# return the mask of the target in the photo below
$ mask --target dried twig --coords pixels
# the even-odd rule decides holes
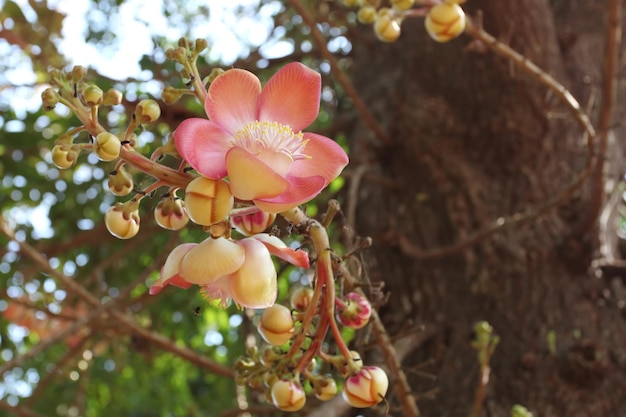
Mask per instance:
[[[311,31],[311,34],[322,55],[328,62],[331,68],[331,72],[337,81],[342,87],[347,95],[351,98],[355,107],[362,117],[364,122],[375,135],[378,140],[387,146],[392,144],[390,137],[384,132],[371,113],[351,82],[339,66],[336,59],[332,53],[328,50],[326,40],[317,27],[315,19],[300,0],[289,0],[289,2],[300,15]]]

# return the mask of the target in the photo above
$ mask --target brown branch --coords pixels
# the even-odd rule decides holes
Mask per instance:
[[[110,311],[112,318],[132,332],[137,336],[141,337],[151,342],[155,345],[201,367],[205,368],[216,374],[232,378],[235,375],[233,370],[217,363],[188,348],[177,345],[176,341],[171,340],[159,334],[144,328],[127,315],[119,311]],[[35,262],[41,270],[54,277],[65,285],[69,289],[94,307],[107,309],[110,302],[102,306],[100,300],[94,296],[78,283],[64,274],[51,267],[47,259],[32,246],[26,242],[16,240],[12,229],[7,225],[2,216],[0,216],[0,231],[10,239],[15,241],[19,244],[21,252]]]
[[[596,132],[589,118],[578,102],[568,90],[554,78],[528,59],[505,44],[500,42],[480,27],[473,24],[469,19],[466,31],[468,35],[482,42],[495,53],[511,61],[555,94],[567,107],[583,130],[586,141],[588,154],[586,163],[582,170],[562,189],[542,204],[527,209],[509,216],[499,218],[485,228],[474,233],[465,239],[445,247],[425,251],[411,243],[407,237],[396,232],[387,233],[386,239],[390,242],[395,242],[404,254],[421,260],[441,258],[464,250],[482,240],[508,228],[522,224],[535,219],[563,203],[580,187],[593,171],[596,159],[594,148]]]
[[[339,66],[337,61],[333,54],[328,50],[324,36],[317,27],[316,21],[300,0],[289,0],[289,2],[300,15],[310,29],[314,41],[320,49],[321,54],[328,62],[331,68],[331,72],[346,93],[352,100],[355,107],[362,117],[364,122],[373,133],[379,141],[386,145],[392,145],[391,138],[384,132],[371,113],[351,82]]]
[[[606,33],[602,82],[602,98],[599,115],[598,126],[599,131],[598,138],[598,157],[593,175],[593,182],[591,202],[592,205],[587,219],[583,225],[582,231],[587,231],[596,224],[605,202],[605,194],[604,189],[606,177],[605,166],[607,154],[608,138],[612,120],[613,109],[616,97],[615,79],[621,42],[621,0],[609,0],[607,6],[608,23]]]

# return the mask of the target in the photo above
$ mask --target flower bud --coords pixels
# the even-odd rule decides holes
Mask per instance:
[[[84,102],[87,106],[91,107],[99,105],[103,102],[103,92],[98,86],[94,85],[88,85],[83,89],[82,93],[82,97]]]
[[[56,105],[59,101],[59,95],[55,89],[51,88],[46,88],[42,93],[42,102],[43,108],[47,111],[54,109]]]
[[[228,183],[222,180],[214,180],[203,177],[198,177],[191,181],[186,188],[184,199],[190,219],[199,225],[209,226],[225,219],[232,208],[234,203],[234,198],[230,190]]]
[[[162,94],[162,99],[166,104],[170,105],[175,103],[183,94],[180,90],[175,88],[171,86],[167,86],[163,89]]]
[[[377,15],[376,8],[372,6],[367,5],[361,7],[357,13],[357,19],[360,23],[365,24],[373,24],[376,19]]]
[[[112,88],[111,87],[104,95],[102,104],[106,106],[118,105],[121,104],[123,98],[122,94],[119,90]]]
[[[362,367],[356,374],[347,378],[343,386],[342,395],[345,401],[353,407],[362,408],[372,407],[380,402],[384,397],[387,391],[389,382],[386,373],[378,367],[374,366]]]
[[[137,233],[139,229],[140,219],[138,212],[138,201],[134,200],[130,200],[125,203],[118,203],[111,207],[107,210],[104,217],[106,226],[109,232],[114,236],[121,239],[128,239],[134,237]]]
[[[118,158],[121,150],[121,143],[118,137],[108,132],[100,132],[95,139],[93,148],[98,157],[103,161],[110,161],[114,160]]]
[[[436,5],[430,9],[425,19],[425,27],[431,38],[439,42],[446,42],[460,35],[465,30],[466,20],[464,11],[458,4],[450,3],[444,3]]]
[[[109,174],[107,185],[112,194],[119,196],[126,196],[132,191],[134,186],[132,176],[129,174],[124,166],[120,166],[119,168]]]
[[[315,396],[322,401],[327,401],[333,398],[337,393],[337,387],[336,383],[334,379],[328,376],[323,376],[315,379],[312,382],[313,387],[315,392]]]
[[[273,403],[279,410],[291,412],[300,410],[305,405],[306,397],[304,390],[298,382],[294,380],[281,380],[274,383],[271,389],[271,397]]]
[[[398,19],[394,17],[392,13],[385,12],[381,9],[377,15],[373,26],[375,33],[379,40],[386,42],[393,42],[397,40],[400,35],[401,31],[400,23]]]
[[[274,305],[265,309],[260,318],[258,325],[258,331],[266,342],[275,346],[280,346],[288,342],[291,338],[294,332],[294,321],[290,310],[286,307],[280,304],[274,304]]]
[[[198,53],[208,48],[208,43],[206,39],[200,38],[195,39],[194,50],[197,54]]]
[[[393,7],[394,8],[401,11],[404,11],[409,9],[412,8],[415,3],[415,0],[391,0],[391,3]]]
[[[308,307],[310,303],[314,293],[313,289],[309,287],[299,287],[291,293],[290,302],[292,308],[299,312],[304,312]]]
[[[272,213],[267,213],[260,210],[254,213],[243,215],[231,215],[231,223],[234,228],[242,234],[246,236],[262,233],[273,223],[276,218],[276,214]]]
[[[142,124],[151,123],[155,121],[159,118],[161,114],[161,110],[158,104],[155,100],[149,99],[145,99],[140,101],[137,105],[135,109],[135,116],[137,123]]]
[[[346,327],[357,329],[364,327],[369,321],[372,311],[371,305],[367,299],[361,295],[353,292],[346,295],[344,299],[345,308],[337,311],[337,320]]]
[[[74,66],[72,70],[69,78],[75,83],[77,83],[81,81],[85,78],[87,74],[87,70],[85,67],[81,66]]]
[[[350,374],[353,371],[362,367],[362,359],[360,353],[351,349],[349,352],[350,356],[350,362],[342,355],[333,356],[330,358],[330,362],[338,371],[341,375],[346,376]]]
[[[225,71],[221,68],[213,68],[210,73],[208,77],[207,76],[207,81],[210,83],[212,83],[218,76],[222,75]]]
[[[343,4],[348,7],[356,7],[358,4],[359,6],[359,0],[343,0]]]
[[[69,168],[75,164],[79,153],[79,148],[75,146],[63,144],[64,145],[55,145],[52,149],[52,160],[55,166],[62,169],[66,169]]]
[[[189,219],[184,203],[181,199],[172,196],[168,196],[160,201],[156,206],[154,212],[155,219],[158,225],[169,230],[180,230],[188,223]]]

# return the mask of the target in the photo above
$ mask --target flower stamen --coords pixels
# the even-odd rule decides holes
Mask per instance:
[[[282,153],[288,156],[293,160],[304,159],[310,159],[310,157],[303,152],[308,140],[304,138],[302,132],[294,133],[291,127],[274,122],[266,121],[254,121],[249,123],[237,132],[235,134],[230,146],[239,146],[254,154],[260,154],[268,150]]]

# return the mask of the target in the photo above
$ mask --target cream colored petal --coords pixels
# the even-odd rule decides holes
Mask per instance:
[[[257,309],[269,307],[274,304],[277,294],[277,274],[269,252],[265,246],[260,242],[251,238],[240,240],[238,244],[245,248],[245,261],[241,268],[232,276],[231,287],[233,299],[238,305],[249,308]]]
[[[243,247],[228,239],[221,237],[216,239],[212,238],[208,238],[189,251],[183,258],[180,266],[179,273],[183,278],[189,282],[200,285],[205,285],[225,275],[229,275],[236,271],[243,265],[245,257],[245,252]]]

